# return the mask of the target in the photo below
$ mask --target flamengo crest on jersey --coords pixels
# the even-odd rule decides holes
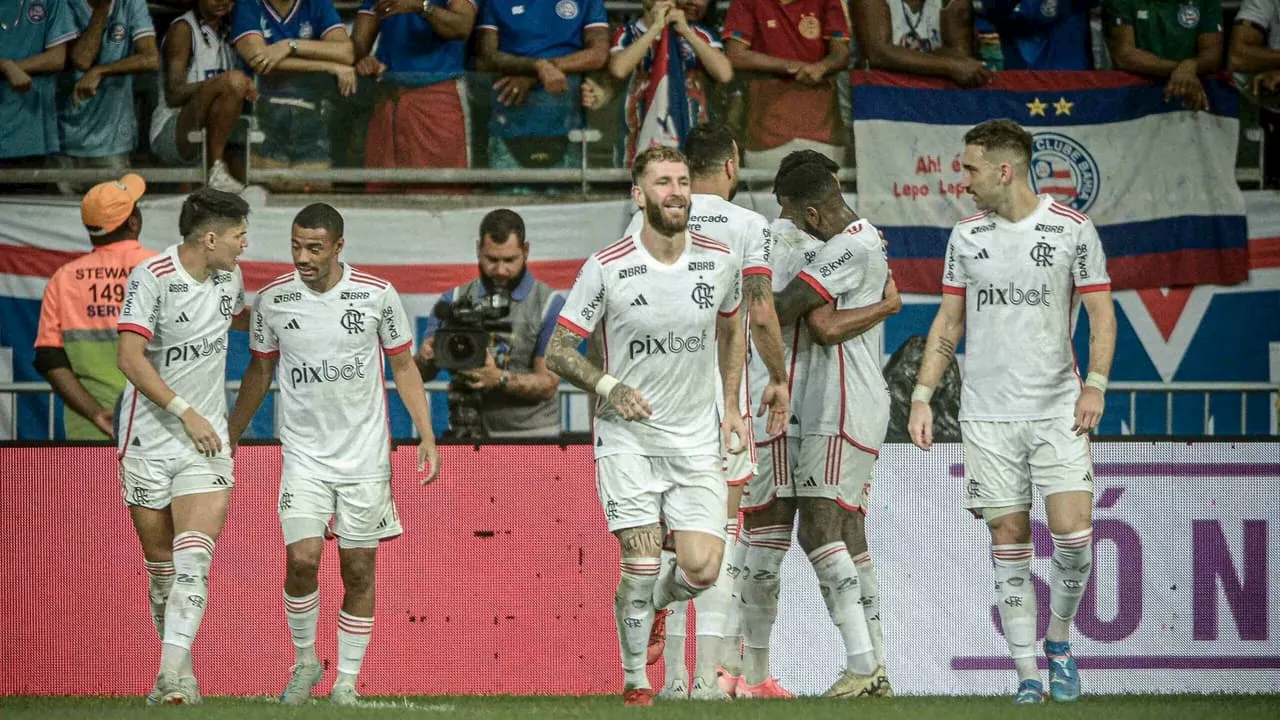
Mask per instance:
[[[999,421],[1071,417],[1081,388],[1070,337],[1079,294],[1111,289],[1104,253],[1094,224],[1084,214],[1056,203],[1050,195],[1042,195],[1036,211],[1014,224],[989,211],[966,218],[954,227],[947,247],[943,279],[943,293],[964,296],[966,334],[960,419]]]
[[[715,403],[723,385],[718,381],[717,314],[731,315],[738,310],[741,292],[741,267],[728,245],[688,235],[684,254],[671,266],[656,262],[637,236],[629,236],[588,257],[565,301],[558,323],[582,338],[597,330],[603,347],[605,371],[638,391],[654,410],[649,420],[626,422],[604,401],[595,419],[596,458],[619,454],[661,456],[720,455],[719,418]]]
[[[332,483],[384,481],[390,478],[390,443],[382,356],[408,351],[412,346],[411,327],[396,290],[386,281],[343,264],[340,282],[322,294],[312,291],[293,272],[269,282],[257,295],[251,338],[251,352],[257,356],[278,358],[276,378],[279,385],[280,431],[285,475],[304,475]]]
[[[877,454],[887,431],[890,397],[882,373],[883,322],[837,346],[812,345],[809,354],[809,374],[801,402],[803,435],[839,435],[866,452]],[[888,276],[887,259],[879,231],[867,220],[858,220],[825,243],[816,256],[798,275],[828,302],[834,302],[837,310],[857,309],[882,301]]]
[[[779,218],[772,223],[770,230],[773,241],[772,258],[772,288],[775,293],[783,290],[807,264],[813,261],[823,246],[823,242],[798,227],[790,220]],[[802,322],[793,325],[780,327],[785,360],[788,371],[789,391],[792,406],[786,433],[789,437],[800,437],[802,432],[800,421],[800,405],[808,372],[808,360],[811,341],[806,324]],[[750,384],[750,403],[743,408],[752,412],[756,442],[760,445],[774,438],[767,433],[768,414],[757,418],[753,410],[761,404],[768,374],[761,357],[748,346],[749,376],[761,380]]]
[[[173,245],[160,254],[136,266],[130,274],[117,329],[138,334],[148,339],[145,355],[167,386],[186,401],[215,428],[222,440],[224,455],[229,453],[225,380],[228,333],[232,318],[244,310],[244,287],[239,267],[232,272],[212,271],[202,283],[193,279],[183,267],[178,254],[179,245]],[[152,403],[128,381],[123,392],[117,431],[118,455],[154,459],[176,459],[197,453],[179,418]]]

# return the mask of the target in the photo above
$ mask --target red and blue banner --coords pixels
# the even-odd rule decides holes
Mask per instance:
[[[1246,281],[1250,265],[1244,199],[1234,178],[1238,136],[1238,93],[1221,80],[1205,80],[1210,109],[1202,112],[1188,112],[1177,99],[1165,101],[1163,85],[1120,72],[1004,72],[985,88],[963,91],[943,81],[878,72],[852,74],[859,212],[884,230],[897,283],[904,292],[939,293],[943,255],[951,227],[975,208],[961,187],[960,155],[966,130],[987,119],[1011,118],[1033,132],[1031,185],[1092,218],[1102,238],[1114,290],[1210,284],[1229,285]]]
[[[689,129],[688,104],[684,67],[680,55],[680,43],[673,30],[669,27],[664,29],[653,50],[654,60],[645,99],[645,111],[636,144],[636,153],[658,146],[681,147]]]

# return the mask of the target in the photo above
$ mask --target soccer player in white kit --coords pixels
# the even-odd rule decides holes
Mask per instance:
[[[731,133],[724,126],[702,125],[690,130],[683,149],[689,166],[691,198],[688,229],[689,237],[727,244],[742,266],[742,288],[750,345],[754,347],[763,371],[749,379],[744,367],[739,393],[739,406],[750,431],[749,385],[755,392],[764,422],[777,433],[784,429],[789,410],[786,363],[771,288],[771,241],[768,221],[758,213],[731,202],[738,188],[738,147]],[[747,539],[739,534],[738,519],[742,489],[755,473],[755,443],[750,441],[747,452],[732,454],[723,449],[725,479],[729,487],[725,529],[730,541],[716,585],[693,600],[697,615],[697,639],[694,682],[690,685],[685,664],[685,605],[677,604],[658,614],[651,639],[650,662],[665,655],[666,680],[660,697],[675,700],[689,695],[696,699],[722,699],[733,695],[740,670],[738,604],[734,587],[747,551]],[[638,234],[644,222],[643,211],[636,212],[625,234]],[[674,563],[674,555],[664,546],[663,563]]]
[[[1020,680],[1014,702],[1041,703],[1046,698],[1036,663],[1037,603],[1031,568],[1033,553],[1029,516],[1033,486],[1043,496],[1054,547],[1050,587],[1051,620],[1044,640],[1053,700],[1070,703],[1080,696],[1080,679],[1069,646],[1069,631],[1092,567],[1092,521],[1093,470],[1087,433],[1096,428],[1103,412],[1107,377],[1114,355],[1116,326],[1104,253],[1095,227],[1085,215],[1033,191],[1028,181],[1033,136],[1011,120],[994,120],[974,126],[964,138],[962,183],[981,211],[954,226],[946,253],[941,306],[932,326],[913,395],[908,428],[913,443],[927,451],[932,445],[931,395],[963,335],[966,341],[960,421],[965,460],[964,505],[989,525],[1001,623]],[[1088,378],[1081,384],[1071,343],[1077,300],[1083,300],[1090,326]]]
[[[189,652],[206,608],[209,569],[215,544],[225,520],[234,479],[227,426],[225,375],[228,328],[249,329],[241,274],[235,259],[245,250],[248,204],[236,195],[206,188],[187,197],[180,211],[179,230],[184,240],[134,268],[130,275],[119,322],[118,364],[126,379],[116,432],[123,496],[141,543],[151,579],[150,599],[153,618],[162,640],[160,670],[148,703],[193,704],[202,702]]]
[[[742,500],[743,532],[751,538],[742,566],[751,570],[738,576],[744,649],[742,668],[734,694],[735,698],[785,698],[793,696],[770,673],[769,649],[780,589],[780,568],[792,538],[796,503],[788,491],[799,454],[801,435],[799,417],[807,373],[810,339],[806,323],[798,322],[781,327],[792,403],[789,421],[783,432],[771,432],[761,418],[753,418],[758,470],[745,487]],[[781,292],[815,256],[824,243],[798,226],[803,224],[803,207],[797,212],[792,197],[799,194],[796,181],[807,177],[806,173],[794,174],[790,172],[811,160],[810,153],[825,162],[821,167],[833,174],[839,167],[831,160],[813,151],[795,151],[784,158],[775,177],[774,194],[781,208],[780,217],[769,226],[773,242],[772,260],[772,290]],[[757,376],[765,371],[759,355],[750,356],[748,374]],[[751,406],[760,401],[760,387],[751,386]]]
[[[780,321],[793,322],[805,315],[812,342],[804,394],[799,404],[802,436],[798,462],[789,491],[797,498],[798,538],[818,577],[824,601],[845,645],[848,665],[825,694],[832,697],[886,696],[892,693],[882,662],[883,650],[868,622],[868,616],[878,616],[878,607],[863,602],[862,577],[875,581],[866,544],[864,520],[876,460],[887,429],[890,397],[881,372],[882,321],[902,307],[891,281],[880,231],[848,208],[835,177],[817,165],[805,165],[787,176],[796,186],[792,200],[806,230],[825,242],[814,258],[776,298]],[[853,556],[867,555],[868,561],[861,568]]]
[[[626,236],[587,259],[569,294],[545,355],[550,369],[576,386],[594,392],[601,401],[594,421],[597,488],[609,529],[621,545],[621,575],[615,598],[626,705],[650,705],[654,697],[646,673],[647,646],[655,609],[693,598],[716,583],[724,551],[724,518],[727,490],[722,476],[721,441],[734,453],[746,451],[747,430],[737,401],[745,352],[745,340],[740,310],[741,265],[728,245],[686,233],[690,203],[689,172],[683,156],[672,148],[652,148],[636,156],[632,197],[646,215],[641,233]],[[580,341],[599,328],[605,368],[598,368],[578,352]],[[677,563],[661,566],[662,518],[674,535]],[[717,406],[717,396],[723,394],[723,412]]]
[[[250,360],[230,422],[231,440],[237,442],[260,405],[278,368],[283,465],[278,506],[287,559],[283,604],[297,657],[280,701],[289,705],[308,702],[324,671],[314,649],[319,608],[318,574],[327,526],[333,520],[345,593],[337,624],[338,675],[329,697],[335,705],[359,705],[356,681],[374,624],[376,559],[378,544],[403,533],[391,491],[391,449],[383,371],[384,356],[389,362],[398,392],[420,436],[417,467],[428,484],[438,471],[438,459],[423,383],[413,357],[410,325],[396,290],[386,281],[341,262],[345,228],[341,215],[328,204],[314,203],[300,211],[293,222],[291,246],[295,271],[267,283],[256,297]]]

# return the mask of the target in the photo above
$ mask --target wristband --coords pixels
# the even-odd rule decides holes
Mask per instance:
[[[1084,385],[1088,387],[1093,387],[1105,394],[1108,384],[1108,378],[1100,373],[1090,372],[1085,381]]]
[[[618,379],[606,373],[597,383],[595,387],[595,393],[600,397],[607,398],[615,386],[621,382]]]
[[[181,418],[184,413],[191,408],[191,405],[180,396],[175,395],[173,399],[166,405],[165,410],[171,414]]]
[[[911,395],[911,402],[923,402],[929,404],[934,393],[934,389],[920,384],[916,384]]]

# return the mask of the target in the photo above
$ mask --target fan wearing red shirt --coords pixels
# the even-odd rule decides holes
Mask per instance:
[[[735,0],[729,6],[724,23],[725,50],[734,70],[757,73],[759,77],[748,82],[748,118],[744,165],[772,169],[791,151],[811,148],[839,162],[843,155],[843,123],[837,109],[836,74],[847,69],[850,55],[850,31],[847,17],[839,0]]]

